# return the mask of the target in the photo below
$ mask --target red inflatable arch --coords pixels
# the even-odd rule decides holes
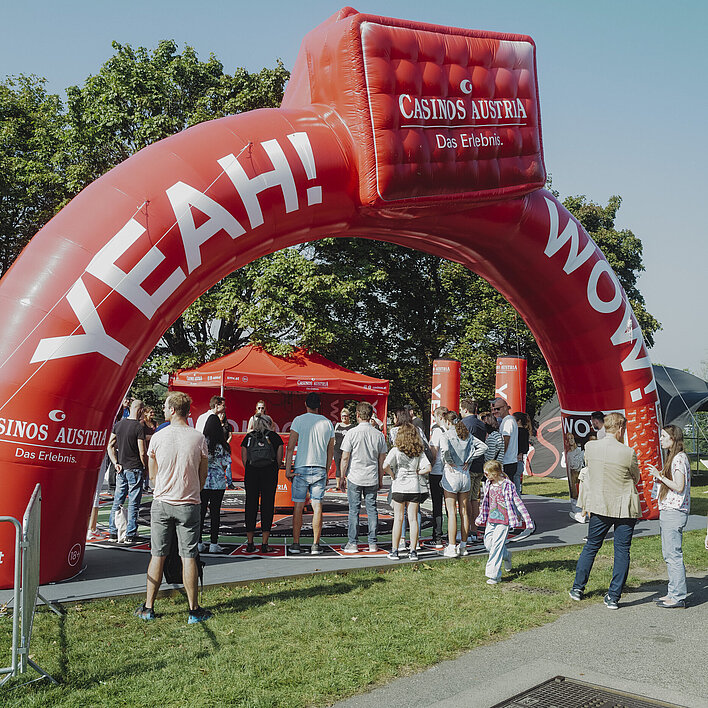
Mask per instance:
[[[639,451],[641,467],[658,462],[657,393],[640,328],[615,274],[586,232],[544,187],[546,175],[543,163],[534,43],[529,37],[434,26],[360,14],[348,7],[311,32],[304,41],[281,109],[255,111],[202,124],[144,149],[89,186],[36,235],[0,283],[0,470],[0,514],[20,516],[37,481],[43,486],[41,583],[68,578],[80,569],[91,499],[117,402],[164,331],[199,295],[233,270],[284,247],[332,235],[386,240],[454,260],[477,272],[502,292],[531,327],[553,374],[569,429],[583,428],[591,410],[623,410],[629,418],[629,442]],[[12,541],[9,528],[0,530],[0,588],[12,584]],[[645,516],[654,516],[645,475],[642,494]]]

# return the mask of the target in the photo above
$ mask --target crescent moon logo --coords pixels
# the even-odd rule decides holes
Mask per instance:
[[[56,422],[62,421],[66,418],[66,414],[62,410],[56,409],[49,412],[48,417],[53,421],[58,421]]]
[[[463,93],[467,94],[471,94],[473,89],[472,85],[469,79],[464,79],[460,84],[460,88]]]

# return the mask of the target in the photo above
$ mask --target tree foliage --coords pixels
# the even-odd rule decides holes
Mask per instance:
[[[250,342],[262,344],[270,352],[284,354],[297,345],[314,349],[345,366],[392,380],[391,406],[413,401],[423,412],[428,406],[433,360],[445,355],[461,359],[463,370],[462,391],[484,401],[493,396],[496,358],[499,354],[516,353],[528,357],[529,408],[539,407],[554,392],[551,377],[533,336],[512,307],[486,281],[461,266],[430,255],[378,241],[359,239],[326,239],[263,257],[226,277],[196,301],[166,333],[141,370],[135,383],[135,391],[151,401],[164,374],[218,357]],[[190,46],[179,52],[174,41],[161,41],[154,50],[113,43],[114,55],[81,85],[68,88],[66,111],[57,96],[45,94],[43,80],[32,77],[11,78],[0,84],[0,267],[4,272],[26,242],[65,201],[96,178],[147,145],[203,121],[248,110],[279,106],[288,74],[282,63],[253,74],[240,68],[231,76],[213,55],[201,62]],[[629,230],[616,230],[614,221],[622,199],[612,196],[605,207],[578,195],[563,201],[603,250],[628,295],[649,344],[660,324],[647,312],[636,279],[643,270],[641,241]]]
[[[63,149],[64,127],[63,107],[57,95],[46,94],[44,78],[23,75],[0,82],[0,275],[6,271],[29,240],[51,217],[68,196],[65,185],[66,156]]]
[[[77,191],[136,152],[150,144],[204,121],[258,108],[279,106],[289,74],[279,60],[274,70],[265,68],[255,75],[239,68],[233,75],[225,74],[221,62],[212,54],[207,61],[200,61],[194,49],[188,46],[179,54],[175,41],[163,39],[153,51],[141,47],[137,48],[113,42],[115,53],[101,68],[97,74],[88,77],[83,86],[67,88],[68,104],[67,117],[69,125],[68,143],[72,166],[68,179],[72,190]]]

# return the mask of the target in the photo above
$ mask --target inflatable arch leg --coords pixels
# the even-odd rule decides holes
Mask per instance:
[[[71,577],[81,566],[87,522],[97,470],[103,456],[117,402],[165,330],[200,294],[238,267],[284,247],[332,235],[382,239],[452,259],[477,272],[502,292],[530,326],[545,356],[557,386],[567,425],[578,426],[594,409],[626,411],[630,442],[639,452],[641,467],[658,462],[657,399],[652,372],[637,322],[614,273],[592,240],[551,194],[531,185],[497,183],[493,200],[485,183],[482,198],[466,193],[455,196],[456,184],[447,195],[368,198],[364,190],[370,177],[358,151],[361,145],[343,104],[336,111],[311,89],[311,106],[303,105],[303,74],[295,73],[283,108],[249,113],[206,123],[146,148],[89,186],[36,235],[0,283],[0,515],[19,515],[37,481],[43,485],[41,583]],[[324,24],[326,31],[358,32],[364,40],[381,26],[406,33],[422,31],[418,25],[349,13]],[[654,515],[643,470],[642,502],[645,516]],[[0,563],[0,587],[11,586],[11,563]],[[0,550],[9,558],[10,538],[0,529]],[[454,30],[466,42],[478,36],[466,30]],[[463,91],[474,84],[472,73],[459,84]],[[384,192],[380,169],[376,188]],[[372,114],[359,112],[359,119],[368,121]],[[444,47],[454,46],[446,35]]]

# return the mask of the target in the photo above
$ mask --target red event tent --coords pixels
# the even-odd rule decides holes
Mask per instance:
[[[347,400],[368,401],[373,405],[378,418],[386,420],[389,381],[372,377],[349,370],[316,353],[297,348],[289,357],[273,356],[257,346],[249,345],[230,354],[192,369],[179,370],[170,376],[169,389],[186,391],[193,398],[192,413],[194,419],[207,408],[212,395],[222,395],[226,398],[227,417],[236,431],[232,440],[232,468],[235,480],[244,478],[240,455],[240,444],[257,401],[263,399],[279,433],[287,433],[294,417],[304,412],[304,397],[311,391],[319,392],[322,399],[321,413],[334,422],[339,421],[341,408]]]

